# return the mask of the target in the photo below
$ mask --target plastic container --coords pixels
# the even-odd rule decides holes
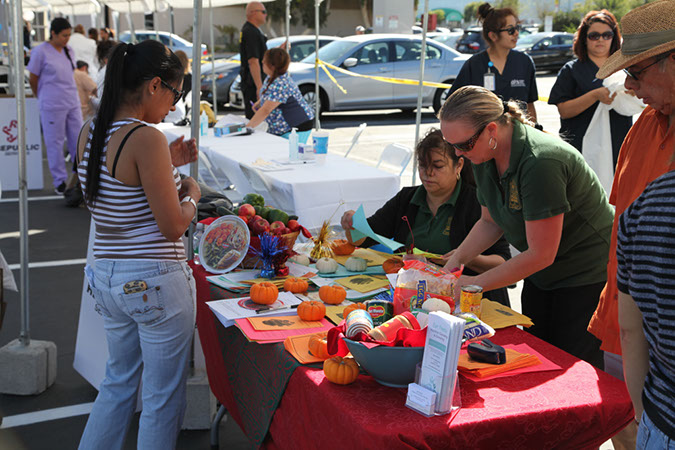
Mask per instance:
[[[289,136],[289,161],[295,161],[299,159],[299,151],[298,146],[299,140],[296,128],[293,128]]]
[[[205,111],[202,111],[200,115],[200,121],[199,119],[200,129],[200,136],[205,136],[207,135],[208,125],[208,119],[207,115]]]
[[[219,274],[227,272],[233,269],[239,265],[246,255],[250,244],[250,232],[245,222],[237,216],[228,215],[219,218],[206,228],[199,245],[199,258],[202,265],[210,272]]]

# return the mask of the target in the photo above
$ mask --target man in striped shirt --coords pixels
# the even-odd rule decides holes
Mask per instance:
[[[675,169],[658,178],[647,187],[643,193],[621,216],[618,233],[617,258],[618,262],[617,281],[619,292],[619,321],[621,332],[625,380],[633,403],[639,428],[636,449],[675,449],[675,210]]]

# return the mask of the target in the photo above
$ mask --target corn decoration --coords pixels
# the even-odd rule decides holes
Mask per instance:
[[[324,257],[333,257],[333,252],[330,243],[329,238],[332,233],[332,229],[329,224],[329,220],[325,220],[323,224],[316,237],[313,237],[314,247],[310,253],[310,257],[317,260]]]

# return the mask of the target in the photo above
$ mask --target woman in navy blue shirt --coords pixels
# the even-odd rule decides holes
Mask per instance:
[[[479,7],[477,15],[483,26],[483,36],[488,46],[487,49],[474,55],[465,62],[450,90],[448,96],[461,87],[468,85],[482,86],[490,90],[505,100],[513,99],[520,103],[522,109],[526,110],[532,121],[536,123],[537,119],[534,103],[538,98],[534,63],[529,55],[515,50],[520,30],[516,13],[510,8],[503,8],[495,9],[488,3],[484,3]]]
[[[558,77],[550,93],[549,104],[555,104],[558,108],[561,119],[560,136],[582,152],[583,139],[599,103],[611,104],[614,98],[603,84],[601,79],[596,79],[596,73],[609,56],[621,47],[621,35],[614,15],[606,10],[588,12],[584,18],[575,34],[574,49],[577,59],[569,62],[560,70]],[[610,125],[612,140],[613,163],[615,167],[620,148],[626,135],[632,124],[632,117],[622,115],[610,109]]]

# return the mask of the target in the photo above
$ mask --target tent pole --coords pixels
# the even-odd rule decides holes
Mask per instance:
[[[315,129],[320,130],[321,128],[319,116],[320,110],[320,99],[319,76],[319,57],[318,53],[319,49],[319,8],[322,0],[315,0],[315,69]]]
[[[290,54],[290,43],[289,39],[290,35],[290,22],[291,14],[290,12],[291,0],[286,0],[286,13],[285,17],[286,33],[286,49]]]
[[[211,66],[212,84],[213,106],[214,114],[217,118],[218,113],[217,94],[216,83],[215,64],[214,27],[213,20],[214,12],[213,14],[212,0],[209,0],[210,18],[210,36],[211,56],[212,62]]]
[[[156,35],[156,40],[161,43],[159,36],[158,23],[158,19],[159,19],[157,10],[158,10],[157,4],[157,0],[154,0],[154,10],[152,11],[153,21],[153,28],[155,29]]]
[[[131,0],[129,0],[128,3],[128,17],[129,21],[130,31],[131,42],[135,44],[137,43],[136,40],[135,30],[133,22]]]
[[[426,45],[428,22],[428,16],[429,0],[425,0],[424,4],[423,27],[422,43],[418,92],[416,116],[415,135],[414,145],[416,146],[419,140],[420,132],[423,86],[426,55]],[[417,176],[417,159],[413,157],[413,165],[412,184],[415,185]]]
[[[201,70],[201,37],[202,15],[202,0],[194,0],[193,7],[194,14],[193,19],[193,37],[192,66],[192,88],[191,135],[196,141],[197,148],[199,148],[200,134],[199,135],[200,115],[200,94],[201,82],[200,78]],[[192,259],[194,252],[193,245],[194,225],[191,223],[188,229],[188,259]],[[191,178],[198,179],[198,159],[191,164],[190,171]],[[198,212],[195,211],[195,218]]]
[[[175,32],[174,15],[174,11],[172,6],[169,6],[170,18],[170,44],[173,48],[173,36]]]
[[[28,233],[27,173],[26,161],[25,102],[23,42],[22,0],[14,0],[11,14],[13,50],[12,55],[12,67],[14,71],[16,107],[18,127],[18,143],[19,199],[20,250],[20,263],[21,267],[20,278],[21,322],[19,341],[24,346],[30,346],[29,306],[29,302]]]

